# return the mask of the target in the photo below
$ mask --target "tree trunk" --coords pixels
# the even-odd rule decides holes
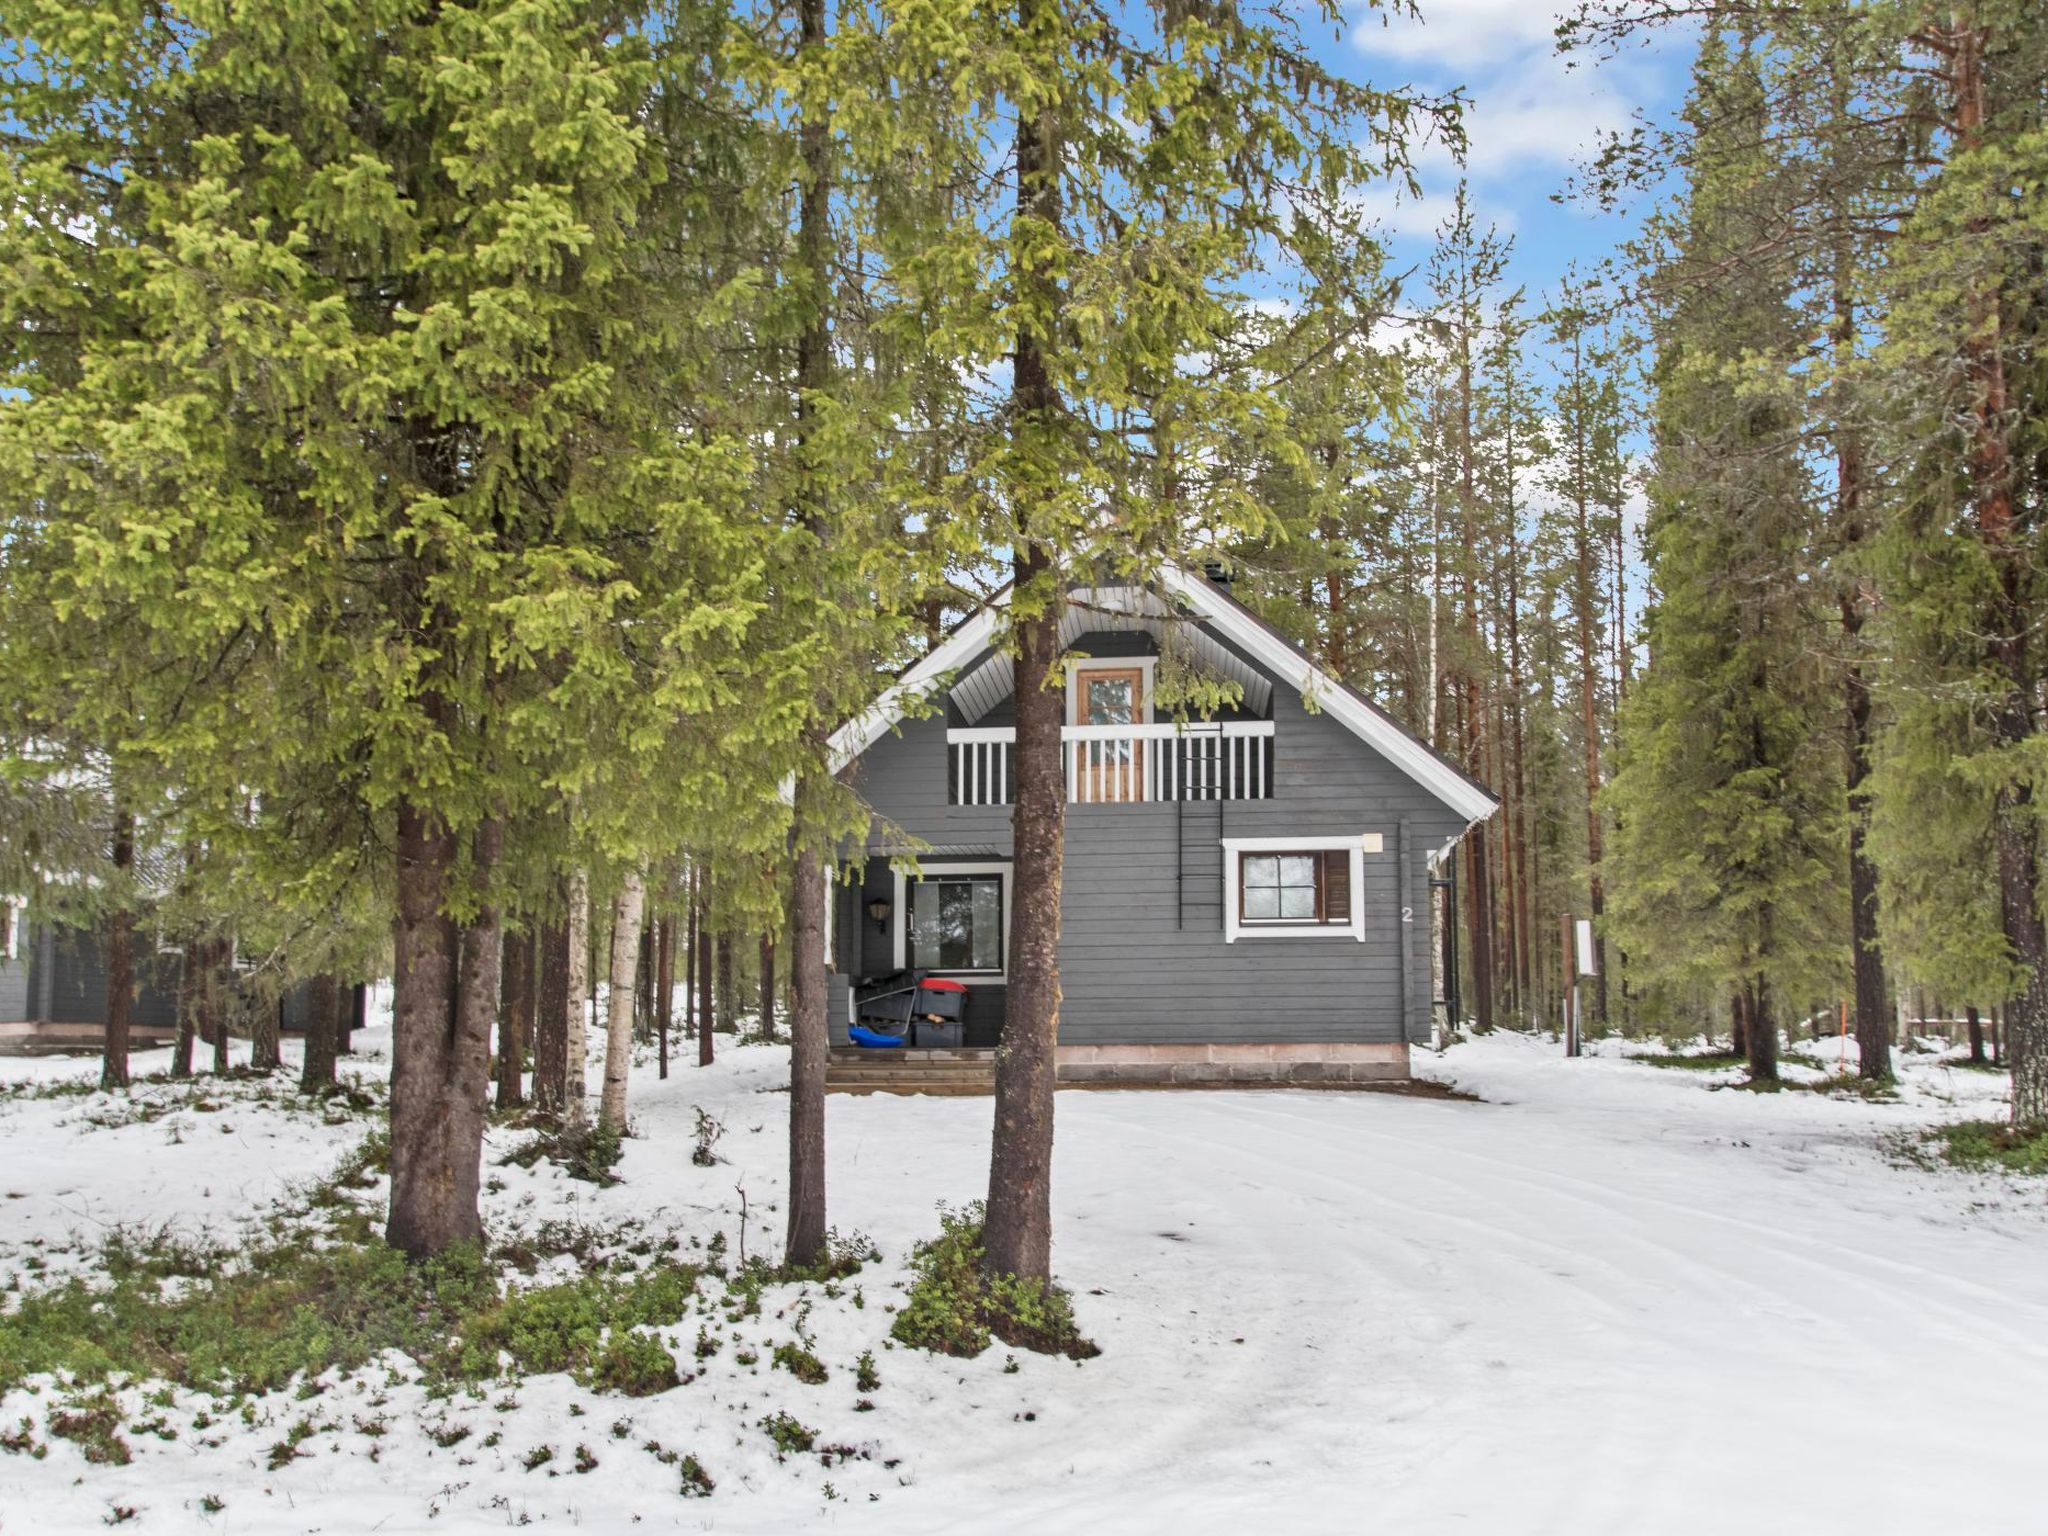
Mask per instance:
[[[1731,1033],[1730,1055],[1747,1058],[1748,1053],[1748,1035],[1746,1013],[1746,1001],[1744,991],[1739,987],[1734,991],[1731,1001]]]
[[[1049,1280],[1051,1235],[1050,1182],[1054,1124],[1057,1036],[1061,994],[1058,962],[1065,792],[1062,771],[1063,691],[1053,687],[1059,659],[1059,613],[1050,609],[1017,624],[1014,844],[1006,1006],[996,1064],[994,1127],[984,1243],[984,1268],[991,1274]],[[1049,559],[1028,545],[1016,560],[1016,588],[1041,587],[1052,577]],[[1026,359],[1020,354],[1017,371],[1024,376]]]
[[[698,1065],[709,1066],[714,1062],[715,1011],[713,993],[712,937],[708,928],[708,912],[704,903],[700,901],[696,926],[697,938],[696,945],[698,1036]]]
[[[565,1116],[572,1125],[581,1125],[587,1114],[587,1041],[589,1010],[589,889],[587,873],[579,868],[571,875],[567,924],[565,1039]]]
[[[460,1243],[482,1240],[482,1225],[478,1203],[491,1022],[500,952],[496,911],[486,906],[472,929],[461,933],[446,911],[457,866],[457,840],[438,817],[410,802],[400,802],[397,818],[397,915],[394,927],[395,966],[388,1241],[414,1258],[432,1256]],[[500,830],[487,822],[477,835],[475,879],[485,889],[498,857]]]
[[[698,978],[701,961],[701,914],[697,902],[698,880],[696,872],[692,871],[687,878],[685,891],[686,907],[686,943],[683,958],[683,1002],[685,1035],[694,1040],[698,1026],[697,1007]]]
[[[1860,666],[1850,666],[1845,685],[1848,697],[1850,763],[1847,774],[1850,813],[1848,833],[1854,1028],[1859,1050],[1859,1075],[1873,1082],[1891,1078],[1890,1039],[1885,1003],[1883,954],[1880,945],[1877,871],[1866,847],[1869,807],[1862,787],[1869,773],[1871,741],[1871,697],[1868,682]]]
[[[825,1076],[830,1047],[826,1000],[825,877],[816,848],[800,848],[793,863],[790,915],[791,1018],[790,1180],[785,1262],[792,1267],[811,1267],[824,1260],[827,1233],[825,1109]],[[799,804],[808,800],[809,787],[799,782]]]
[[[607,1019],[606,1053],[599,1116],[599,1127],[623,1135],[627,1124],[627,1106],[644,897],[643,877],[635,870],[628,872],[614,905]]]
[[[507,930],[504,946],[503,975],[503,1002],[499,1019],[497,1059],[497,1106],[501,1111],[519,1107],[524,1103],[523,1078],[525,1058],[532,1032],[535,1001],[535,936],[532,931],[514,932]]]
[[[658,1046],[659,1078],[666,1081],[669,1071],[669,1041],[673,1010],[674,964],[674,921],[672,916],[663,915],[657,923],[657,949],[655,991],[655,1011]]]
[[[195,938],[187,942],[181,964],[178,987],[176,1032],[170,1073],[173,1079],[187,1079],[193,1075],[195,1038],[202,1026],[202,1000],[205,977],[203,949],[206,940]]]
[[[776,996],[775,991],[775,945],[772,935],[764,932],[759,939],[759,1030],[763,1040],[772,1041],[775,1037]]]
[[[1979,1008],[1975,1005],[1970,1005],[1967,1009],[1967,1034],[1969,1049],[1969,1061],[1973,1064],[1983,1064],[1985,1060],[1985,1042],[1983,1026]]]
[[[733,941],[730,932],[720,932],[716,942],[716,1027],[730,1032],[737,1028],[737,1005]]]
[[[1778,1076],[1779,1038],[1768,981],[1761,974],[1747,984],[1748,1000],[1745,1012],[1745,1032],[1749,1079],[1753,1082],[1775,1081]]]
[[[353,1050],[353,1033],[366,1025],[368,983],[359,981],[349,985],[347,1001],[341,1013],[337,1035],[337,1054],[344,1057]]]
[[[550,920],[541,929],[538,944],[534,1034],[533,1104],[539,1112],[559,1117],[567,1111],[567,1019],[570,994],[568,988],[568,956],[569,936],[566,920]]]
[[[281,1052],[285,998],[282,992],[275,1000],[253,1010],[251,1016],[251,1068],[261,1072],[273,1072],[283,1067]]]
[[[336,1046],[341,1027],[342,994],[339,980],[332,973],[321,972],[308,982],[308,1011],[300,1083],[300,1092],[311,1094],[336,1085]]]
[[[229,1002],[233,982],[231,941],[225,938],[211,938],[205,941],[206,980],[202,1000],[204,1027],[213,1050],[213,1070],[216,1075],[225,1075],[231,1070]]]
[[[128,885],[134,857],[134,818],[125,808],[115,813],[111,861],[116,871],[115,906],[108,919],[105,949],[107,993],[101,1084],[102,1089],[126,1088],[130,1082],[130,1038],[134,995],[133,954],[134,917]]]

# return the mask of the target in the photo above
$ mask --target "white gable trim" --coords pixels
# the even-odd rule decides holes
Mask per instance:
[[[1341,724],[1470,822],[1484,820],[1498,808],[1498,800],[1471,782],[1375,708],[1342,687],[1297,650],[1231,603],[1213,603],[1206,582],[1168,563],[1161,571],[1161,585],[1187,602],[1196,614],[1277,678],[1296,687],[1324,713]]]
[[[869,708],[834,731],[830,738],[830,771],[835,774],[866,751],[909,713],[912,705],[924,697],[937,680],[959,668],[989,646],[1010,596],[1007,588],[978,609],[947,638],[888,687]]]

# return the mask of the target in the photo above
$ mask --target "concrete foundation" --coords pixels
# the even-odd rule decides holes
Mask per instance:
[[[1155,1045],[1060,1045],[1057,1049],[1058,1081],[1063,1084],[1328,1084],[1407,1081],[1410,1075],[1406,1042],[1379,1043],[1171,1044]]]

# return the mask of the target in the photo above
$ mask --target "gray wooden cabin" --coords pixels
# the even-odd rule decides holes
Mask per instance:
[[[1059,1068],[1062,1082],[1351,1081],[1406,1077],[1410,1042],[1427,1039],[1432,1013],[1431,872],[1464,834],[1498,807],[1493,796],[1359,695],[1332,679],[1216,583],[1170,568],[1155,588],[1078,589],[1061,631],[1069,655]],[[842,775],[875,812],[866,846],[850,852],[831,900],[828,993],[837,1047],[871,978],[917,969],[965,983],[964,1046],[995,1046],[1003,1023],[1009,891],[1014,682],[1010,660],[997,649],[1001,600],[971,618],[836,738]],[[1162,665],[1237,683],[1241,701],[1212,719],[1178,726],[1154,702]]]
[[[98,930],[33,919],[26,905],[0,906],[0,1054],[100,1049],[103,1043],[108,999],[104,933]],[[134,994],[131,1010],[131,1044],[136,1050],[166,1043],[175,1035],[180,958],[174,953],[159,953],[147,928],[137,930],[133,945]]]
[[[25,903],[0,903],[0,1054],[50,1054],[103,1049],[109,991],[104,930],[37,919]],[[148,924],[139,924],[133,938],[134,993],[131,1008],[131,1048],[138,1050],[169,1044],[176,1035],[183,961],[179,951],[159,948]],[[236,1026],[246,1034],[248,1007],[276,1008],[281,1034],[301,1033],[310,1025],[311,985],[300,981],[272,1000],[239,1000],[229,1004],[244,1015]],[[355,986],[346,1023],[351,1030],[364,1026],[365,989]]]

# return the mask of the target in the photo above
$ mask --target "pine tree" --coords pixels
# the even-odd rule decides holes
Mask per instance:
[[[1623,713],[1621,761],[1606,798],[1616,811],[1614,926],[1651,980],[1731,989],[1739,996],[1753,1079],[1774,1079],[1783,1006],[1835,977],[1841,963],[1843,783],[1831,751],[1824,672],[1813,661],[1820,626],[1810,569],[1817,497],[1801,456],[1802,401],[1785,365],[1804,343],[1788,285],[1750,268],[1719,284],[1675,283],[1658,331],[1656,434],[1647,548],[1657,597],[1644,621],[1650,660]],[[1772,164],[1751,133],[1746,154],[1722,145],[1757,102],[1755,65],[1741,44],[1716,33],[1702,46],[1689,107],[1705,124],[1692,162],[1671,264],[1716,263],[1772,205]]]

